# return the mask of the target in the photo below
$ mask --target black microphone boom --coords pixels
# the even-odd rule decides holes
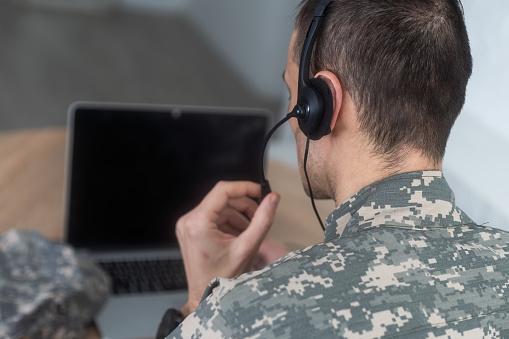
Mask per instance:
[[[264,199],[267,194],[271,193],[271,189],[269,181],[265,178],[265,168],[264,163],[265,153],[266,147],[270,139],[273,134],[277,129],[291,118],[296,117],[296,113],[293,111],[289,113],[272,128],[268,133],[265,139],[262,151],[261,168],[262,179],[261,182],[261,199],[260,201]]]

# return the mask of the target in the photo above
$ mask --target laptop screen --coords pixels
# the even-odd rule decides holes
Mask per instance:
[[[260,182],[261,156],[264,137],[268,123],[267,111],[250,110],[218,109],[110,106],[78,104],[71,110],[68,171],[67,242],[78,248],[110,250],[176,246],[175,225],[178,218],[196,206],[218,180],[248,180]]]

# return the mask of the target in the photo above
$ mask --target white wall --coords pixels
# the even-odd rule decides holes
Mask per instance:
[[[118,0],[119,4],[127,8],[131,9],[162,13],[169,12],[178,12],[186,16],[209,41],[219,55],[223,57],[253,90],[253,95],[259,95],[262,99],[278,101],[283,90],[281,86],[281,75],[286,64],[286,55],[290,37],[294,26],[295,8],[301,0],[212,0]]]
[[[158,13],[165,13],[172,12],[181,11],[184,5],[188,0],[116,0],[119,5],[127,8],[133,10],[138,10],[147,12]]]
[[[506,101],[509,94],[509,2],[505,0],[492,0],[488,1],[474,0],[463,0],[466,20],[474,61],[474,71],[468,89],[468,94],[465,109],[467,113],[475,116],[494,131],[504,136],[509,140],[509,106]]]
[[[253,88],[254,92],[273,100],[279,100],[282,91],[281,82],[281,76],[286,64],[286,57],[289,41],[294,25],[295,8],[300,0],[213,0],[188,0],[184,10],[191,20],[214,45],[217,50],[246,81]]]
[[[502,0],[481,1],[477,0],[463,0],[465,15],[474,61],[474,71],[467,90],[467,97],[464,109],[452,131],[444,161],[444,171],[456,193],[458,204],[464,208],[473,219],[480,223],[490,221],[489,225],[509,230],[509,182],[507,178],[509,171],[509,110],[507,100],[509,93],[509,2]]]

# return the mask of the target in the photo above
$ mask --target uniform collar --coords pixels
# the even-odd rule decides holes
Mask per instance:
[[[454,195],[443,176],[442,171],[419,171],[395,175],[381,180],[365,187],[346,200],[329,215],[326,221],[325,241],[329,241],[334,238],[352,235],[365,229],[384,225],[408,227],[421,229],[442,224],[445,218],[449,222],[454,222],[458,223],[471,221],[463,212],[456,207],[454,200]]]

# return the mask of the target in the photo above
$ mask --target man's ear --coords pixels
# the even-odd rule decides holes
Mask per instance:
[[[339,80],[335,74],[329,71],[319,71],[314,77],[325,81],[329,87],[332,95],[333,103],[333,110],[330,128],[331,128],[331,132],[334,128],[343,102],[343,94],[341,85]]]

